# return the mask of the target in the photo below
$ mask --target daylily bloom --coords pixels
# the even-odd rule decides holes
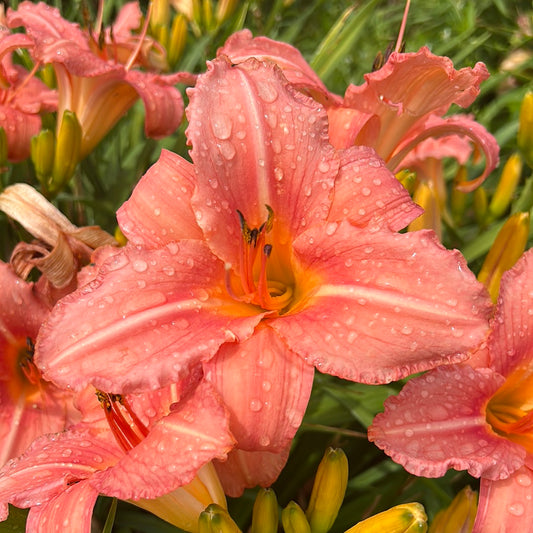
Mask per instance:
[[[316,101],[294,90],[274,64],[250,60],[234,66],[226,57],[212,61],[190,94],[188,136],[193,164],[167,151],[140,181],[129,201],[119,210],[118,221],[129,243],[106,259],[94,258],[97,277],[58,303],[37,341],[36,359],[50,379],[77,389],[89,384],[118,392],[152,389],[180,380],[200,364],[230,410],[230,427],[239,447],[219,469],[230,495],[258,482],[269,485],[277,475],[305,410],[312,385],[314,369],[356,381],[381,384],[437,365],[465,359],[464,352],[485,337],[491,305],[487,295],[458,252],[443,249],[432,232],[396,233],[421,212],[371,148],[357,147],[338,152],[328,142],[326,112]]]
[[[365,75],[365,83],[360,86],[351,85],[347,88],[342,105],[328,110],[330,122],[330,137],[333,145],[340,148],[358,144],[373,146],[391,170],[396,171],[403,167],[405,156],[426,139],[454,136],[468,137],[484,153],[486,160],[484,172],[477,179],[459,184],[464,191],[471,191],[481,184],[498,163],[498,146],[494,138],[479,124],[469,117],[458,115],[442,118],[453,103],[463,107],[469,106],[479,93],[480,82],[488,78],[488,71],[482,63],[477,63],[474,67],[455,70],[449,58],[434,55],[425,47],[414,53],[393,52],[381,69]],[[440,151],[440,143],[418,148],[423,153],[429,149],[440,159],[450,155],[446,144],[451,141],[447,140]],[[417,159],[426,159],[425,155]]]
[[[139,97],[143,100],[146,112],[145,123],[145,132],[148,137],[161,138],[173,133],[180,123],[183,115],[183,103],[181,95],[174,85],[180,82],[191,82],[193,77],[185,72],[165,76],[142,71],[132,68],[142,48],[142,40],[131,53],[125,65],[122,52],[124,48],[124,40],[120,46],[82,31],[78,26],[63,19],[58,10],[43,3],[21,2],[16,11],[8,10],[7,20],[11,28],[23,26],[34,44],[31,52],[36,62],[53,65],[57,80],[59,98],[58,109],[58,129],[64,111],[68,109],[76,114],[82,129],[81,159],[91,152],[100,141]],[[118,34],[129,33],[130,26],[122,19]]]
[[[430,477],[441,477],[448,468],[467,470],[471,475],[482,478],[478,517],[473,531],[480,533],[527,531],[533,521],[533,472],[529,469],[533,466],[532,395],[533,366],[531,357],[533,342],[533,250],[524,254],[514,267],[502,275],[499,298],[486,347],[482,347],[472,366],[465,364],[439,368],[408,382],[399,395],[386,401],[384,413],[377,415],[369,431],[369,439],[413,474]]]
[[[289,81],[299,90],[311,95],[326,106],[328,113],[330,142],[339,149],[359,144],[372,147],[386,162],[390,171],[397,171],[409,165],[416,165],[421,172],[421,179],[427,179],[427,171],[435,183],[439,181],[440,175],[435,176],[425,160],[453,157],[463,164],[471,152],[470,139],[485,154],[486,162],[484,173],[474,181],[458,184],[465,190],[474,190],[498,164],[498,146],[494,138],[484,128],[470,117],[458,115],[442,118],[453,103],[467,108],[479,93],[479,84],[489,76],[483,63],[456,71],[448,58],[434,55],[425,47],[415,53],[393,52],[380,70],[365,75],[365,82],[362,86],[349,85],[343,99],[330,92],[296,49],[290,45],[263,37],[255,37],[246,29],[231,36],[216,55],[227,55],[235,64],[251,57],[273,61],[281,68]],[[436,183],[439,193],[443,186]]]
[[[19,458],[11,461],[0,471],[0,521],[7,518],[7,502],[19,507],[30,507],[25,531],[44,533],[66,528],[73,533],[90,533],[93,506],[99,493],[126,500],[153,513],[187,531],[196,532],[199,514],[212,502],[226,506],[225,496],[210,462],[214,457],[223,458],[234,442],[227,429],[227,413],[216,394],[206,382],[190,391],[171,386],[163,390],[141,395],[123,397],[87,389],[80,397],[79,404],[85,419],[65,432],[40,438]]]
[[[40,372],[33,359],[33,344],[37,336],[39,329],[49,313],[49,308],[43,300],[37,287],[32,283],[27,283],[18,277],[8,264],[0,263],[0,292],[2,299],[0,310],[0,400],[2,407],[2,415],[0,421],[0,466],[4,465],[6,461],[21,454],[34,439],[46,433],[57,432],[78,421],[79,417],[73,403],[72,391],[62,390],[41,378]]]
[[[14,49],[32,47],[32,41],[27,36],[20,34],[11,34],[6,28],[0,28],[0,125],[6,133],[8,146],[7,157],[10,162],[18,162],[29,157],[31,137],[38,133],[41,128],[41,112],[57,110],[57,93],[49,88],[41,81],[34,76],[34,72],[28,72],[22,66],[13,64],[11,56]]]

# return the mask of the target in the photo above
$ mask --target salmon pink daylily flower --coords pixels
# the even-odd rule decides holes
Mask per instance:
[[[26,528],[27,533],[55,531],[66,528],[72,533],[90,533],[93,506],[99,493],[127,500],[188,531],[197,531],[198,516],[206,506],[214,502],[225,507],[225,497],[211,462],[214,457],[223,458],[234,442],[228,430],[227,414],[218,396],[208,384],[204,383],[191,391],[174,386],[142,395],[118,396],[89,388],[80,395],[79,405],[85,419],[65,432],[40,438],[19,458],[11,461],[0,471],[0,521],[7,518],[7,502],[19,507],[30,507]]]
[[[449,467],[466,471],[482,479],[478,514],[474,530],[479,533],[527,531],[533,520],[533,386],[533,317],[533,251],[527,251],[511,271],[504,273],[501,283],[500,295],[486,348],[482,348],[474,366],[464,364],[439,368],[409,382],[398,396],[386,400],[384,413],[378,414],[369,430],[369,438],[411,473],[429,477],[441,477]]]
[[[11,53],[18,48],[32,47],[32,41],[27,36],[20,34],[11,34],[6,28],[0,28],[0,126],[4,129],[7,139],[7,159],[12,162],[18,162],[29,157],[31,138],[41,130],[41,112],[57,110],[57,93],[50,89],[31,72],[26,71],[22,66],[13,64]]]
[[[484,173],[474,181],[459,184],[463,190],[472,190],[482,182],[498,163],[498,146],[495,140],[483,127],[468,116],[455,115],[442,118],[453,103],[467,108],[479,94],[479,84],[489,76],[483,63],[476,64],[474,68],[455,70],[449,58],[434,55],[425,47],[414,53],[393,52],[381,69],[365,75],[365,82],[362,86],[349,85],[343,99],[329,92],[298,51],[290,45],[263,37],[254,38],[247,29],[230,36],[217,55],[227,55],[234,62],[238,63],[252,57],[274,61],[298,90],[311,95],[326,106],[328,113],[330,142],[338,148],[360,145],[371,146],[386,161],[389,169],[395,172],[409,165],[427,169],[426,158],[441,160],[451,156],[463,163],[471,151],[470,140],[485,154],[486,162]],[[439,192],[442,187],[437,176],[431,176]],[[450,152],[450,146],[455,146],[459,151]],[[427,178],[422,172],[421,179]]]
[[[34,44],[31,52],[36,62],[53,65],[57,80],[59,97],[58,116],[62,118],[63,112],[67,109],[75,113],[82,130],[81,158],[86,157],[140,96],[146,108],[145,132],[148,137],[161,138],[173,133],[180,123],[183,115],[183,103],[181,95],[174,85],[179,82],[192,82],[192,75],[179,73],[164,76],[132,68],[142,48],[142,42],[138,43],[138,48],[132,51],[127,64],[122,64],[125,43],[115,47],[115,42],[99,41],[98,37],[84,32],[78,26],[63,19],[58,10],[42,3],[22,2],[15,11],[9,9],[7,16],[8,25],[13,28],[23,26]],[[130,26],[121,19],[119,35],[129,32]]]
[[[97,277],[59,302],[38,339],[36,359],[50,379],[79,389],[88,383],[117,393],[161,387],[181,379],[202,364],[207,378],[217,387],[229,409],[231,428],[243,455],[259,453],[246,459],[246,484],[253,484],[253,461],[279,464],[302,418],[311,389],[314,369],[356,381],[381,384],[436,365],[464,359],[460,354],[485,337],[490,301],[458,252],[443,249],[432,232],[396,233],[421,212],[371,148],[355,147],[339,152],[328,143],[326,111],[316,101],[294,90],[275,65],[253,59],[234,66],[226,57],[212,61],[190,94],[188,139],[192,146],[192,164],[169,151],[147,172],[117,216],[129,243],[104,260],[94,259]]]
[[[46,433],[60,431],[77,421],[79,417],[73,403],[73,395],[71,391],[60,389],[41,378],[40,372],[33,359],[33,345],[41,325],[49,313],[49,308],[43,301],[36,286],[32,283],[27,283],[16,276],[9,264],[0,263],[0,293],[2,297],[2,304],[0,308],[0,397],[2,408],[2,415],[0,421],[0,466],[4,465],[6,461],[21,454],[34,439]]]

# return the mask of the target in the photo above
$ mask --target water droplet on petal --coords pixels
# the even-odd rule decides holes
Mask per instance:
[[[146,262],[143,260],[138,259],[133,262],[133,268],[136,272],[141,273],[147,270],[148,266]]]
[[[217,138],[222,140],[227,139],[230,137],[232,129],[232,124],[230,118],[225,114],[220,114],[212,117],[211,125],[213,133]]]
[[[524,508],[523,504],[519,503],[515,503],[508,506],[508,512],[514,516],[522,516],[524,513]]]
[[[257,81],[257,87],[258,95],[264,102],[271,103],[277,99],[278,95],[277,91],[273,85],[269,82]]]
[[[253,399],[252,401],[251,399],[249,406],[250,410],[256,412],[260,411],[262,407],[262,403],[261,401],[257,399]]]

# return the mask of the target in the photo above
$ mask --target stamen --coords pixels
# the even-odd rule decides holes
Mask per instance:
[[[41,376],[40,372],[33,362],[34,350],[34,344],[31,338],[27,336],[26,340],[27,346],[26,350],[26,354],[19,360],[19,365],[23,373],[27,380],[30,384],[35,385],[40,384]]]
[[[152,9],[152,2],[149,2],[144,24],[139,36],[139,40],[137,45],[133,51],[125,66],[126,72],[130,69],[134,63],[141,49],[148,30],[149,22],[151,17]]]
[[[118,443],[126,452],[138,445],[141,441],[148,433],[148,429],[136,415],[127,401],[122,395],[112,394],[97,390],[96,395],[103,409],[109,426],[114,436]],[[128,414],[131,422],[127,421],[122,411],[123,410]]]

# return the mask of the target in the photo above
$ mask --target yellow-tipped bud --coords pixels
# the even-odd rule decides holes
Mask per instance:
[[[169,65],[173,65],[177,63],[182,54],[186,44],[187,36],[187,19],[184,14],[178,13],[173,20],[167,47],[167,57]]]
[[[520,111],[519,125],[517,139],[517,143],[527,164],[533,168],[533,92],[527,92],[523,99]]]
[[[118,225],[115,229],[114,233],[114,237],[119,246],[125,246],[127,243],[127,239],[126,237],[121,230],[119,226]]]
[[[200,514],[198,522],[198,533],[241,533],[241,531],[232,519],[227,511],[223,508],[216,504],[211,504]]]
[[[5,131],[3,127],[0,127],[0,167],[4,167],[5,166],[7,162],[8,152],[8,145],[7,136]]]
[[[202,12],[203,22],[205,29],[209,32],[215,29],[212,0],[202,0]]]
[[[170,19],[170,5],[169,0],[152,0],[152,8],[150,20],[150,28],[152,32],[156,27],[164,26],[168,26]]]
[[[59,192],[67,182],[71,178],[80,159],[82,132],[80,124],[74,112],[66,110],[63,114],[58,132],[55,149],[54,162],[52,172],[52,178],[48,188],[49,192],[53,194]]]
[[[53,89],[56,88],[57,84],[55,73],[54,69],[51,63],[50,63],[43,66],[40,71],[40,76],[42,80],[48,87]]]
[[[294,502],[292,501],[282,510],[281,517],[283,528],[285,533],[311,533],[311,528],[303,510]]]
[[[55,146],[55,140],[54,133],[50,130],[45,129],[40,131],[36,136],[32,137],[31,142],[31,157],[35,170],[37,178],[43,185],[46,188],[52,172],[54,160]]]
[[[271,489],[260,489],[256,498],[253,509],[252,523],[250,533],[275,533],[278,531],[279,515],[277,499],[275,492]]]
[[[237,0],[219,0],[217,5],[216,16],[217,24],[220,25],[228,19],[235,10],[235,9],[238,4]]]
[[[326,533],[332,526],[336,518],[344,498],[348,477],[348,462],[345,454],[342,449],[338,449],[328,448],[318,468],[312,491],[309,505],[306,511],[306,516],[310,524],[312,533]]]
[[[455,184],[467,181],[467,170],[465,166],[460,166],[456,174],[454,181],[454,185],[451,192],[450,199],[450,209],[453,219],[456,224],[460,223],[466,210],[467,204],[468,194],[463,192],[456,187]]]
[[[409,194],[413,194],[415,189],[416,179],[416,173],[408,169],[404,169],[396,173],[396,177],[404,187],[409,193]]]
[[[468,486],[459,492],[447,508],[438,512],[429,528],[429,533],[471,533],[475,520],[477,509],[477,493]]]
[[[442,230],[441,213],[438,196],[432,182],[421,182],[417,187],[413,196],[413,201],[423,208],[424,212],[412,222],[408,225],[408,231],[417,231],[423,229],[433,229],[441,240],[442,236]]]
[[[489,208],[490,215],[494,218],[498,218],[504,214],[511,201],[521,176],[523,164],[522,159],[519,153],[513,153],[509,158],[504,166],[499,183],[490,203]]]
[[[499,232],[489,251],[482,267],[478,275],[478,280],[485,285],[491,296],[493,302],[497,302],[501,277],[504,272],[512,267],[523,253],[528,239],[530,223],[529,213],[514,213],[505,223]]]
[[[427,516],[422,505],[416,502],[396,506],[388,510],[373,516],[357,524],[344,533],[425,533],[427,530]]]
[[[488,202],[486,190],[481,186],[474,191],[473,202],[474,212],[477,222],[480,227],[484,227],[487,221],[488,207]]]

